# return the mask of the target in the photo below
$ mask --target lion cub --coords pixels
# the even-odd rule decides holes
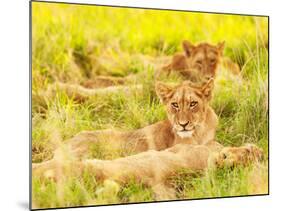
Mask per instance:
[[[108,179],[116,181],[120,183],[125,183],[129,181],[133,178],[150,186],[151,186],[155,194],[155,198],[158,200],[167,200],[175,198],[175,191],[167,181],[169,177],[179,170],[184,168],[193,171],[203,171],[207,169],[222,168],[238,166],[245,166],[263,160],[263,151],[255,145],[249,144],[239,147],[225,147],[221,146],[216,148],[204,145],[192,145],[180,144],[162,151],[156,151],[152,150],[123,158],[112,160],[100,160],[96,159],[86,160],[79,164],[81,169],[87,167],[95,173],[97,179],[103,180]],[[159,191],[159,185],[161,188]]]
[[[63,171],[67,165],[71,166],[79,173],[86,169],[91,170],[98,180],[103,180],[110,179],[121,183],[129,181],[132,177],[152,187],[158,200],[171,199],[175,197],[174,190],[166,184],[167,178],[178,170],[182,168],[193,170],[204,170],[210,167],[217,167],[232,166],[238,164],[243,165],[256,160],[261,160],[263,153],[259,148],[253,145],[248,145],[240,147],[224,147],[220,144],[214,141],[215,132],[218,122],[217,116],[209,104],[212,94],[214,83],[213,79],[209,79],[206,83],[201,86],[196,86],[190,82],[186,81],[179,85],[174,87],[161,83],[156,83],[156,92],[167,111],[167,119],[137,130],[124,132],[113,130],[87,131],[82,132],[66,142],[66,146],[70,150],[72,158],[68,163],[60,157],[60,148],[56,151],[53,159],[42,163],[32,165],[33,175],[59,179],[64,175]],[[91,145],[102,143],[113,148],[128,152],[132,152],[134,155],[112,160],[87,159],[90,153]]]
[[[173,71],[177,72],[185,78],[195,82],[200,82],[210,78],[215,78],[219,64],[222,58],[223,54],[224,46],[224,42],[221,42],[216,45],[214,45],[207,43],[201,43],[197,45],[194,45],[188,41],[184,40],[182,44],[183,49],[185,53],[178,53],[174,55],[171,62],[167,65],[163,67],[157,72],[156,77],[159,77],[161,73],[165,73],[168,75]]]
[[[201,86],[196,86],[187,81],[175,87],[169,86],[160,82],[156,84],[156,92],[162,102],[166,108],[168,118],[167,119],[145,127],[134,131],[129,131],[125,132],[113,130],[89,131],[85,131],[80,133],[70,140],[68,142],[72,147],[74,149],[84,156],[88,148],[90,143],[105,143],[115,149],[119,149],[129,151],[134,154],[140,152],[152,149],[157,150],[163,150],[179,143],[200,144],[206,144],[214,140],[215,133],[218,122],[217,116],[213,110],[209,105],[214,84],[213,78]]]
[[[239,147],[224,147],[216,142],[206,145],[182,144],[178,144],[162,151],[151,150],[134,155],[111,160],[88,159],[80,161],[75,161],[68,163],[64,162],[60,164],[55,162],[51,163],[46,162],[46,165],[37,165],[33,166],[33,173],[38,177],[45,177],[53,179],[56,181],[60,180],[65,174],[67,167],[75,170],[70,172],[78,175],[86,170],[92,173],[96,180],[102,181],[112,180],[122,184],[130,181],[133,179],[151,187],[155,195],[155,200],[169,200],[177,198],[175,190],[169,182],[169,177],[175,174],[178,170],[185,169],[202,172],[208,169],[231,167],[241,165],[245,166],[251,163],[261,161],[263,160],[263,151],[253,144],[249,144]]]
[[[209,104],[214,84],[213,78],[201,86],[196,86],[191,83],[186,81],[179,85],[174,87],[169,86],[163,83],[158,82],[155,87],[158,96],[166,108],[168,119],[147,126],[143,128],[131,131],[106,130],[90,131],[85,131],[81,132],[69,140],[65,142],[70,150],[72,156],[81,159],[89,158],[93,147],[98,144],[102,144],[110,147],[110,150],[114,152],[126,152],[124,156],[134,154],[152,149],[159,151],[173,146],[179,143],[198,144],[206,144],[213,141],[218,121],[217,116]],[[57,150],[54,153],[54,159],[56,156]]]

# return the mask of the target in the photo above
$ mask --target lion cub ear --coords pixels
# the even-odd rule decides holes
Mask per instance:
[[[201,93],[203,94],[204,98],[208,100],[208,101],[211,100],[212,96],[212,92],[214,87],[214,80],[215,79],[211,78],[201,87]]]
[[[173,88],[161,82],[156,82],[155,87],[156,93],[158,97],[159,97],[161,102],[165,104],[170,100],[173,94],[173,90],[174,90]]]
[[[222,54],[223,54],[224,49],[225,45],[225,41],[221,41],[223,42],[219,42],[216,47],[217,47],[217,48],[221,55]]]
[[[186,40],[185,39],[182,43],[182,46],[187,57],[191,56],[191,54],[195,47],[193,44]]]

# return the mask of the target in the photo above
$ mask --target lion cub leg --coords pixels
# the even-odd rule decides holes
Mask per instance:
[[[169,65],[166,65],[160,68],[157,69],[159,70],[156,70],[154,75],[155,79],[160,79],[160,76],[164,75],[165,76],[169,76],[171,72],[172,68],[171,64],[167,64]]]
[[[122,137],[124,137],[125,133],[123,132],[111,130],[99,130],[97,131],[84,131],[79,133],[72,138],[67,141],[66,140],[66,144],[72,157],[79,160],[90,158],[92,155],[92,151],[96,149],[99,151],[101,147],[104,151],[109,151],[114,152],[120,150],[121,146]]]
[[[50,98],[56,96],[57,91],[59,90],[63,92],[69,97],[78,102],[81,103],[93,97],[114,94],[123,93],[126,95],[131,95],[131,94],[136,92],[137,91],[142,91],[143,89],[142,85],[138,84],[134,85],[134,84],[126,86],[124,85],[115,85],[103,87],[93,88],[84,87],[84,86],[77,84],[64,83],[60,82],[55,82],[57,83],[51,84],[49,85],[46,91],[43,92],[39,95],[43,95],[46,98]]]
[[[90,170],[98,181],[114,181],[120,184],[125,184],[133,179],[134,180],[152,188],[154,195],[155,200],[161,201],[162,200],[167,200],[176,199],[176,194],[174,189],[165,184],[165,171],[170,171],[166,169],[163,173],[160,169],[158,170],[154,168],[145,161],[148,159],[151,164],[152,162],[149,157],[150,152],[144,153],[140,156],[137,155],[118,159],[114,160],[101,160],[95,159],[87,160],[83,161],[84,168]],[[144,161],[143,163],[142,157]],[[158,154],[158,152],[155,153]]]
[[[114,147],[114,144],[108,144],[110,137],[113,138],[119,135],[122,135],[110,130],[103,130],[99,131],[84,131],[79,133],[72,138],[67,140],[54,151],[54,155],[52,159],[38,163],[32,163],[32,170],[34,175],[38,175],[42,176],[46,178],[53,178],[56,180],[58,174],[58,170],[68,162],[72,162],[77,163],[84,159],[90,158],[93,150],[97,149],[98,151],[101,145],[109,146],[108,145],[112,148]]]
[[[158,69],[155,73],[155,78],[158,79],[162,76],[162,75],[168,77],[172,72],[177,72],[181,73],[182,71],[187,69],[188,65],[187,64],[185,55],[181,53],[176,53],[172,58],[171,62]]]
[[[80,84],[83,86],[83,87],[92,89],[95,88],[102,88],[119,85],[124,85],[126,81],[124,77],[120,77],[104,76],[96,76],[92,79],[87,80]]]

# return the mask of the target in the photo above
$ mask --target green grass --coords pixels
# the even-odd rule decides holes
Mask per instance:
[[[88,7],[84,6],[42,3],[32,2],[32,91],[34,96],[47,89],[48,85],[57,80],[72,83],[81,83],[98,75],[125,76],[138,73],[142,76],[136,80],[145,86],[144,93],[134,93],[128,96],[121,93],[93,97],[79,104],[59,90],[54,97],[45,99],[33,97],[32,118],[32,162],[40,162],[51,158],[57,142],[64,141],[83,130],[91,130],[117,128],[126,130],[140,128],[166,118],[165,110],[156,97],[153,87],[154,60],[181,51],[181,40],[187,39],[193,42],[207,41],[213,43],[226,40],[225,54],[241,66],[241,78],[233,77],[228,71],[222,71],[217,80],[212,105],[219,117],[220,124],[217,133],[217,140],[223,144],[238,146],[246,142],[254,143],[263,148],[267,156],[268,144],[268,109],[267,105],[268,81],[267,18],[253,17],[164,11],[132,10],[118,8]],[[59,184],[47,179],[33,178],[32,199],[33,205],[38,207],[75,206],[96,204],[153,201],[154,197],[150,188],[133,181],[127,184],[115,184],[110,182],[99,184],[92,175],[86,172],[77,177],[68,176]],[[267,161],[257,166],[252,166],[230,170],[225,169],[203,175],[180,173],[170,181],[176,189],[178,198],[199,198],[242,195],[260,193],[267,193]],[[93,147],[92,156],[98,158],[112,158],[120,156],[124,152],[112,153],[101,146]],[[73,53],[77,55],[75,64]]]

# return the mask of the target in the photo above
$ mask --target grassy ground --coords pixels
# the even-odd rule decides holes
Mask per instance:
[[[133,93],[129,96],[121,93],[94,97],[79,104],[59,90],[54,97],[45,100],[45,105],[35,97],[33,98],[32,117],[32,162],[40,162],[51,158],[55,147],[80,131],[112,128],[133,129],[145,126],[166,118],[164,109],[155,95],[153,88],[153,59],[171,55],[177,51],[181,51],[181,40],[187,39],[193,42],[207,41],[213,43],[226,40],[225,54],[241,66],[241,78],[234,77],[228,71],[222,71],[217,79],[212,105],[219,117],[220,122],[216,139],[224,145],[240,145],[247,142],[254,143],[263,148],[267,156],[268,144],[268,109],[267,104],[268,80],[267,19],[260,17],[245,17],[241,16],[142,10],[130,10],[119,8],[88,7],[84,6],[41,3],[32,3],[32,91],[34,97],[47,88],[48,84],[58,81],[73,83],[82,83],[99,75],[124,76],[137,73],[143,75],[137,81],[145,86],[145,93]],[[142,184],[131,182],[121,186],[108,181],[102,184],[95,181],[93,176],[86,173],[77,178],[66,175],[60,184],[47,179],[32,178],[32,199],[34,207],[76,206],[97,204],[148,201],[154,200],[151,189]],[[269,192],[267,186],[268,170],[267,161],[260,164],[231,170],[225,169],[200,176],[179,171],[171,181],[177,191],[177,198],[182,199],[245,195]],[[93,157],[106,159],[110,159],[120,156],[104,146],[93,147]]]

